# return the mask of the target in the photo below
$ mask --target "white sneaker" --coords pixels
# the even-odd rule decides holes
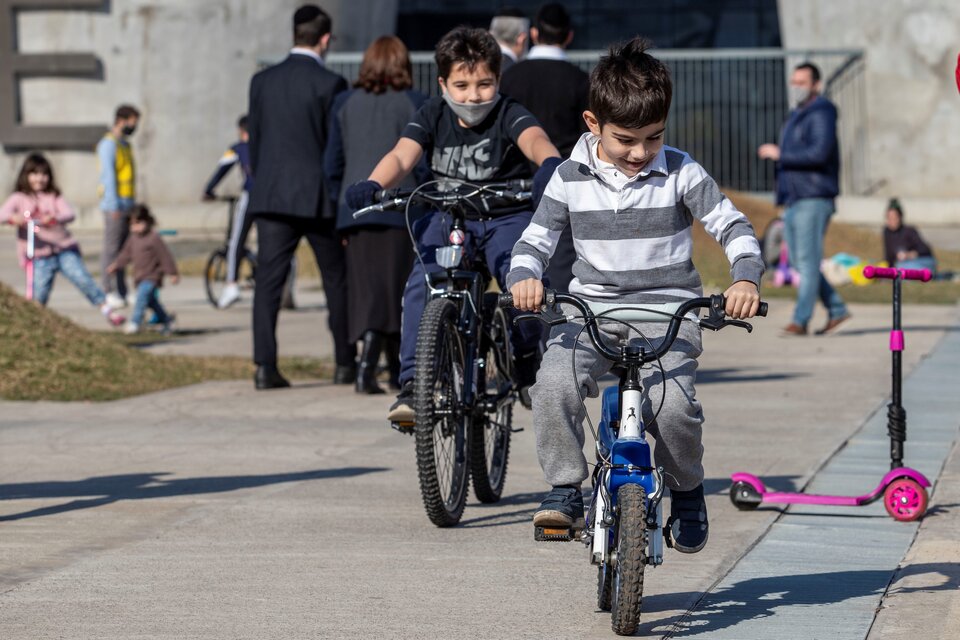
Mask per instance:
[[[225,286],[218,300],[218,308],[225,309],[237,302],[241,298],[239,287],[236,283],[230,283]]]
[[[136,324],[130,321],[128,321],[124,326],[123,330],[124,334],[130,335],[135,334],[139,332],[139,325]]]
[[[114,292],[106,293],[106,298],[105,302],[113,309],[125,308],[127,304],[126,300]]]

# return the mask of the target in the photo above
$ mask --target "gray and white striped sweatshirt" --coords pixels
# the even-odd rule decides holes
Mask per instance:
[[[612,180],[595,155],[598,138],[589,133],[583,135],[568,159],[559,166],[549,182],[537,211],[512,251],[511,268],[506,281],[507,288],[526,278],[541,278],[563,229],[570,224],[577,256],[569,292],[600,302],[646,303],[651,304],[674,303],[702,295],[702,282],[692,260],[692,221],[696,218],[723,247],[730,264],[733,281],[746,280],[758,285],[764,269],[760,248],[751,223],[719,190],[714,180],[687,153],[667,146],[633,179]]]

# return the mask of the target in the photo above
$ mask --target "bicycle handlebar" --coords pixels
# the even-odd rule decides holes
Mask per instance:
[[[528,179],[516,179],[483,185],[472,185],[464,182],[464,186],[473,187],[472,191],[466,193],[454,190],[446,191],[427,191],[415,189],[385,189],[376,193],[374,197],[375,202],[354,212],[352,216],[355,220],[366,214],[399,209],[407,204],[412,196],[415,200],[441,207],[450,207],[480,195],[486,195],[519,203],[530,199],[533,180]]]
[[[641,361],[646,363],[662,358],[670,348],[678,335],[681,323],[686,314],[696,309],[705,308],[711,309],[711,315],[723,318],[725,299],[720,293],[707,297],[694,298],[682,303],[671,318],[664,338],[653,354],[643,354]],[[606,346],[600,334],[596,316],[590,308],[587,302],[578,296],[556,292],[545,288],[544,293],[544,302],[547,307],[553,307],[559,303],[569,304],[577,309],[585,320],[587,332],[598,351],[606,358],[615,362],[623,361],[622,355]],[[745,322],[736,320],[723,322],[712,325],[706,324],[706,319],[700,323],[717,331],[728,323],[743,327],[752,332],[752,326]],[[498,296],[498,306],[505,308],[513,307],[513,295],[506,291]],[[763,317],[767,316],[768,304],[761,301],[757,315]],[[558,324],[569,321],[572,317],[563,317],[553,323]]]
[[[918,280],[924,282],[929,282],[932,278],[932,272],[928,269],[901,269],[885,267],[880,267],[868,265],[863,268],[863,275],[868,279],[873,279],[877,278],[890,279]]]

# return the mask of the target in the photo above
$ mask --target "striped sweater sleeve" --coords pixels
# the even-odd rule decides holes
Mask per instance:
[[[569,222],[569,212],[563,179],[559,167],[549,181],[539,205],[531,221],[513,248],[510,267],[505,283],[508,290],[520,281],[531,278],[541,279],[554,252],[561,233]]]
[[[730,272],[733,282],[744,280],[752,282],[759,288],[764,266],[759,245],[752,224],[720,191],[716,183],[697,162],[687,158],[681,168],[678,189],[684,205],[693,217],[703,224],[707,232],[720,243],[731,266]]]

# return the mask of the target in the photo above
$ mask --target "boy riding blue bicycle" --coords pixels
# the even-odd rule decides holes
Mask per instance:
[[[752,318],[760,308],[759,283],[764,267],[752,224],[722,195],[713,179],[687,153],[664,145],[663,138],[672,96],[672,82],[666,66],[645,52],[649,43],[639,38],[611,48],[592,73],[588,111],[583,114],[589,130],[550,179],[536,213],[514,249],[506,284],[518,309],[537,312],[543,303],[542,277],[561,232],[570,224],[577,254],[569,291],[602,307],[641,307],[669,317],[685,301],[702,295],[701,279],[692,261],[692,222],[696,218],[723,247],[731,266],[732,285],[725,291],[727,315],[733,318]],[[612,365],[591,344],[575,343],[582,324],[569,322],[553,327],[534,387],[530,388],[539,461],[552,488],[534,516],[535,527],[573,528],[585,517],[580,485],[589,475],[584,453],[583,406],[579,392],[595,398],[599,392],[597,381]],[[664,391],[643,406],[643,420],[657,441],[656,458],[672,495],[670,525],[674,549],[692,554],[703,549],[709,533],[703,486],[702,412],[694,387],[701,338],[698,326],[685,321],[673,346],[662,358]],[[665,335],[665,322],[646,321],[633,324],[654,344]],[[603,326],[603,334],[614,343],[629,339],[627,326]],[[643,387],[653,389],[651,378],[660,376],[660,370],[644,369]],[[576,378],[570,363],[576,348]]]
[[[444,96],[432,98],[421,107],[404,130],[395,147],[377,165],[367,180],[351,186],[345,194],[345,201],[355,210],[370,204],[378,191],[395,186],[416,166],[423,154],[428,154],[430,167],[435,177],[452,189],[461,184],[481,185],[531,177],[530,162],[541,167],[534,179],[534,198],[559,162],[559,153],[532,115],[517,102],[498,93],[501,53],[496,41],[484,30],[461,27],[446,34],[436,46],[438,81]],[[440,270],[433,254],[448,241],[443,215],[433,214],[421,219],[414,228],[422,263],[417,260],[404,290],[401,341],[400,393],[387,418],[395,424],[413,423],[414,413],[411,401],[418,327],[427,297],[425,271]],[[509,265],[510,252],[532,215],[525,204],[511,205],[485,212],[475,220],[468,220],[466,232],[474,244],[481,246],[490,272],[503,288]],[[513,332],[516,384],[522,391],[534,382],[540,329],[529,325]]]

